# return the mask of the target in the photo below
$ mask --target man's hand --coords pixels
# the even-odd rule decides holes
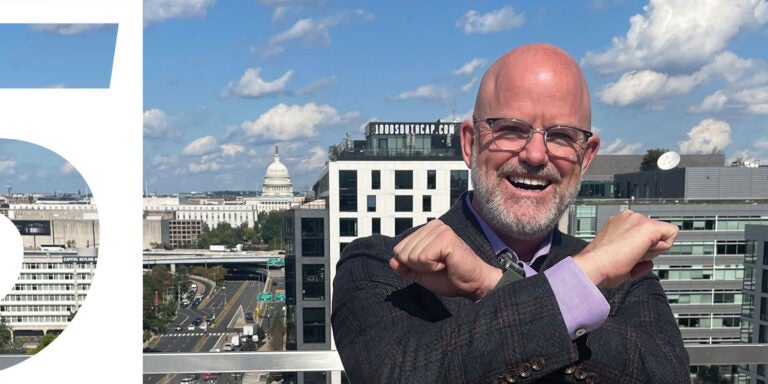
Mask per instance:
[[[477,301],[493,289],[501,277],[503,271],[486,263],[475,254],[456,234],[452,229],[441,221],[436,219],[431,221],[408,236],[395,246],[393,250],[393,257],[390,261],[390,266],[398,273],[420,284],[434,293],[447,297],[463,296]]]
[[[672,224],[654,220],[629,210],[625,210],[609,219],[595,238],[583,251],[573,257],[595,285],[601,288],[612,288],[641,276],[651,271],[653,267],[653,259],[671,247],[679,232],[679,228]]]

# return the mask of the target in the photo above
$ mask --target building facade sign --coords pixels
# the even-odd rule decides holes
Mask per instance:
[[[458,123],[436,123],[414,122],[407,123],[399,122],[371,122],[369,125],[369,134],[374,135],[396,135],[400,134],[419,135],[442,135],[455,134],[455,129]]]

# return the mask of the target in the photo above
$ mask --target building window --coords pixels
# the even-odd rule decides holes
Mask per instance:
[[[339,221],[340,226],[339,228],[340,232],[340,236],[357,236],[357,218],[340,218]]]
[[[379,170],[372,170],[371,177],[371,189],[376,190],[380,189],[381,187],[381,171]]]
[[[343,212],[357,212],[357,170],[339,170],[339,210]]]
[[[302,288],[303,286],[302,294],[303,300],[325,300],[325,266],[321,264],[304,264],[302,267]]]
[[[436,189],[436,170],[427,170],[427,189]]]
[[[395,229],[395,235],[398,235],[403,232],[409,229],[413,226],[413,222],[412,218],[396,218],[394,219]]]
[[[422,211],[425,212],[429,212],[432,210],[431,203],[431,195],[426,195],[422,196]]]
[[[413,189],[413,170],[395,170],[395,189]]]
[[[324,218],[301,218],[301,234],[302,256],[309,257],[320,257],[324,256]]]
[[[376,196],[374,195],[368,195],[367,198],[367,211],[370,212],[376,212]]]
[[[450,175],[450,194],[451,206],[455,203],[462,194],[468,190],[468,170],[451,170]]]
[[[405,195],[400,196],[395,196],[395,212],[413,212],[413,196]]]
[[[379,218],[372,218],[371,225],[372,230],[372,234],[381,234],[381,219]]]
[[[304,343],[326,343],[325,326],[325,308],[303,308],[303,335]]]

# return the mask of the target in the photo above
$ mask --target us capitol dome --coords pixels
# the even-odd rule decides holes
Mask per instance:
[[[276,146],[273,163],[268,166],[264,179],[262,190],[262,196],[293,196],[293,192],[292,185],[287,167],[280,161],[278,150]]]

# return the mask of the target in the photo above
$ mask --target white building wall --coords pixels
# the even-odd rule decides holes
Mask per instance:
[[[425,161],[404,161],[395,158],[391,161],[336,161],[328,163],[329,185],[328,207],[329,211],[330,271],[330,282],[335,276],[335,267],[339,259],[341,243],[349,243],[358,237],[368,236],[372,234],[372,218],[381,218],[381,235],[394,236],[395,232],[394,219],[398,217],[412,218],[414,226],[426,223],[429,218],[437,218],[450,208],[450,171],[455,170],[469,170],[462,160]],[[341,212],[339,205],[339,170],[357,170],[357,212]],[[413,170],[413,190],[395,189],[395,170]],[[340,236],[339,218],[356,218],[358,225],[357,236]],[[414,196],[413,212],[395,212],[395,195],[410,195]],[[380,189],[376,190],[371,188],[372,170],[381,170]],[[427,170],[436,170],[436,189],[427,189]],[[422,195],[432,195],[432,209],[428,212],[422,211]],[[376,212],[367,212],[367,195],[376,195]],[[472,190],[471,177],[467,183]]]

